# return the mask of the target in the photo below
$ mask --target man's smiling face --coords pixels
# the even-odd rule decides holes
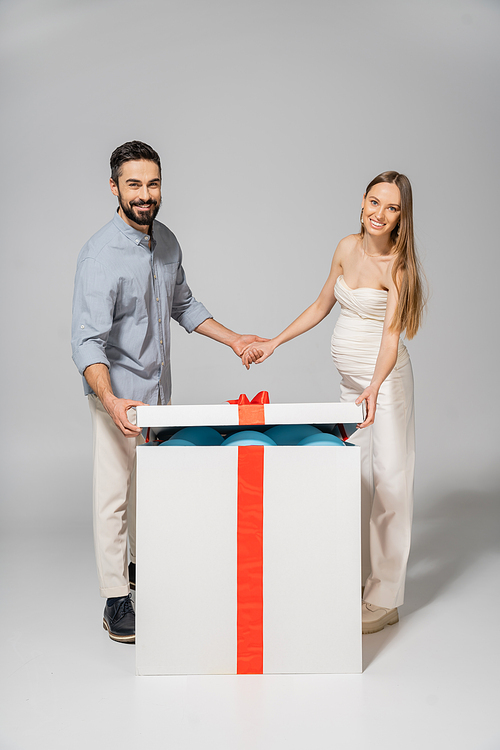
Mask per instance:
[[[161,185],[160,172],[157,164],[148,160],[125,161],[121,167],[117,183],[110,179],[111,192],[118,197],[120,206],[119,211],[120,216],[129,224],[142,231],[151,224],[158,212],[161,204]]]

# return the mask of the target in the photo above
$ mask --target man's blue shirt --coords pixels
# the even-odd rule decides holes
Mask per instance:
[[[181,249],[174,234],[163,224],[154,220],[152,237],[130,226],[116,213],[111,221],[93,236],[82,249],[78,257],[73,304],[72,339],[73,359],[81,374],[90,364],[103,363],[109,367],[113,392],[117,397],[143,401],[148,404],[157,404],[159,394],[162,403],[167,403],[171,395],[170,348],[170,317],[174,318],[189,333],[211,316],[205,307],[193,297],[184,274]],[[93,393],[84,378],[85,394]]]

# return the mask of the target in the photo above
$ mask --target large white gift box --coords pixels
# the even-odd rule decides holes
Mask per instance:
[[[151,442],[137,448],[137,535],[136,666],[139,675],[184,674],[352,673],[362,672],[360,565],[360,450],[354,446],[160,446]],[[278,424],[310,424],[326,431],[363,420],[361,407],[342,403],[241,405],[228,404],[200,406],[138,406],[137,425],[149,428],[152,440],[160,428],[170,428],[171,434],[185,426],[213,426],[223,434],[239,428],[264,430]]]

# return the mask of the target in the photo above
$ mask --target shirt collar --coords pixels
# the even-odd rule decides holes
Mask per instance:
[[[126,223],[120,216],[117,209],[113,217],[113,221],[120,231],[135,244],[145,246],[149,251],[149,240],[153,238],[148,234],[145,234]]]

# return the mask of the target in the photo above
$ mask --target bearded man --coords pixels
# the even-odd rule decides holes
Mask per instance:
[[[174,319],[190,333],[195,331],[229,346],[239,357],[251,342],[264,340],[254,336],[237,334],[216,322],[206,308],[193,297],[183,270],[181,249],[175,235],[155,218],[161,205],[161,163],[157,152],[142,141],[130,141],[118,147],[111,156],[110,190],[118,199],[119,206],[111,221],[95,234],[83,247],[78,258],[73,305],[72,342],[73,359],[83,377],[85,393],[88,397],[93,427],[93,501],[95,550],[101,597],[107,598],[102,623],[114,641],[135,642],[135,616],[129,592],[135,585],[135,448],[142,440],[140,428],[134,424],[131,407],[144,404],[169,404],[171,395],[170,348],[170,318]]]

